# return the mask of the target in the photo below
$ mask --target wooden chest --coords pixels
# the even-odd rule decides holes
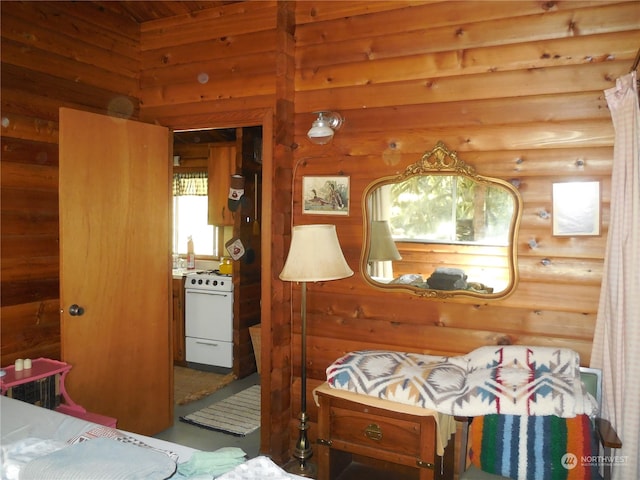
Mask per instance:
[[[405,479],[428,480],[446,478],[453,478],[453,439],[451,439],[443,457],[437,456],[436,443],[437,425],[434,417],[429,415],[417,415],[385,408],[380,408],[329,394],[320,390],[316,392],[319,405],[317,458],[318,468],[318,480],[341,480],[361,478],[398,480]]]

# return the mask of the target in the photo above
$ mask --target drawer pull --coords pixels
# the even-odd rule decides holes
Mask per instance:
[[[435,467],[434,463],[422,461],[422,460],[417,459],[416,461],[416,465],[421,468],[424,468],[433,470],[436,468]]]
[[[379,441],[383,438],[382,430],[380,426],[372,423],[367,426],[364,431],[364,435],[368,438],[375,441]]]
[[[327,440],[319,438],[318,440],[317,438],[317,443],[320,445],[322,445],[330,447],[332,446],[332,442],[331,440]]]

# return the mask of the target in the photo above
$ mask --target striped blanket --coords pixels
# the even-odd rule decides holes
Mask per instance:
[[[583,480],[600,479],[597,463],[591,461],[598,452],[598,448],[590,419],[584,414],[569,419],[552,416],[532,416],[488,415],[473,419],[470,431],[469,459],[473,465],[486,472],[514,479],[533,480]]]
[[[329,387],[435,410],[449,415],[474,416],[497,414],[542,416],[551,415],[567,418],[582,414],[593,415],[597,410],[597,403],[586,391],[580,379],[578,354],[571,350],[546,347],[504,346],[480,348],[464,356],[454,357],[431,356],[422,354],[372,350],[351,352],[332,363],[326,370]]]

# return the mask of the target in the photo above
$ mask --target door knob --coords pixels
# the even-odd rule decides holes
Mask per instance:
[[[74,304],[70,306],[68,311],[71,316],[80,316],[84,314],[84,308],[76,304]]]

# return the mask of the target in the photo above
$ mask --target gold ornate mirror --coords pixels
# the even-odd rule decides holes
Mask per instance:
[[[406,290],[418,295],[439,298],[446,298],[459,295],[487,298],[503,298],[514,290],[517,279],[516,256],[518,227],[522,212],[522,201],[518,190],[511,184],[503,180],[479,175],[474,168],[458,158],[457,153],[449,150],[441,141],[432,150],[425,153],[419,161],[407,167],[401,174],[376,180],[365,189],[363,196],[364,241],[361,259],[361,270],[366,281],[374,287],[386,290]]]

